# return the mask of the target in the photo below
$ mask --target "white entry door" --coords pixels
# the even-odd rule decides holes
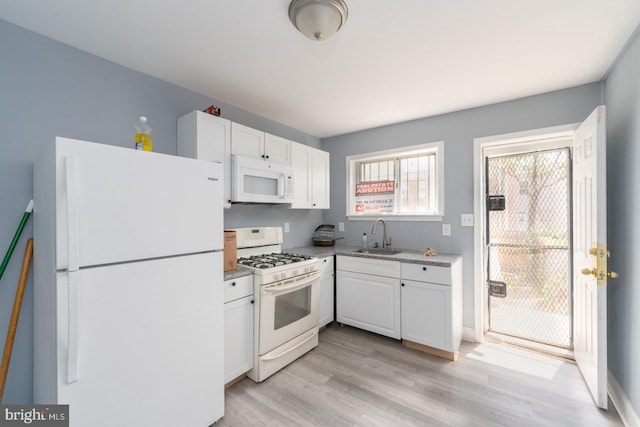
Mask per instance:
[[[607,253],[606,210],[606,175],[605,106],[598,106],[580,126],[575,133],[573,143],[573,188],[574,194],[573,213],[574,341],[574,356],[598,408],[607,409],[607,282],[608,274],[606,266]]]

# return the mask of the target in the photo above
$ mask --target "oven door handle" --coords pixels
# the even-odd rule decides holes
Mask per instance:
[[[300,283],[294,283],[290,285],[268,285],[262,287],[262,294],[277,295],[286,293],[303,288],[307,286],[319,277],[319,272],[312,272],[305,276],[300,277],[295,281]]]
[[[318,334],[318,330],[319,329],[315,328],[307,332],[308,336],[301,342],[289,349],[287,349],[280,353],[276,354],[271,354],[260,357],[260,359],[264,361],[268,361],[276,359],[281,357],[295,350],[308,342],[314,338]]]

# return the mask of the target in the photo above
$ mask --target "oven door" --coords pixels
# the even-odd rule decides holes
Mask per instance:
[[[320,283],[318,270],[303,275],[261,286],[260,295],[259,350],[260,356],[298,336],[318,325],[319,297],[319,291]]]

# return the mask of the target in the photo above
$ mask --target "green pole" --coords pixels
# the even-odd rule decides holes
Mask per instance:
[[[0,280],[3,275],[17,243],[28,219],[33,210],[33,200],[30,200],[24,213],[17,230],[11,242],[0,267]]]

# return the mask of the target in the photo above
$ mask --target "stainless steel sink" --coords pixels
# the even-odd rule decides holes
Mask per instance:
[[[403,251],[395,249],[387,248],[360,248],[355,250],[354,251],[354,252],[366,254],[390,255],[394,255],[399,253]]]

